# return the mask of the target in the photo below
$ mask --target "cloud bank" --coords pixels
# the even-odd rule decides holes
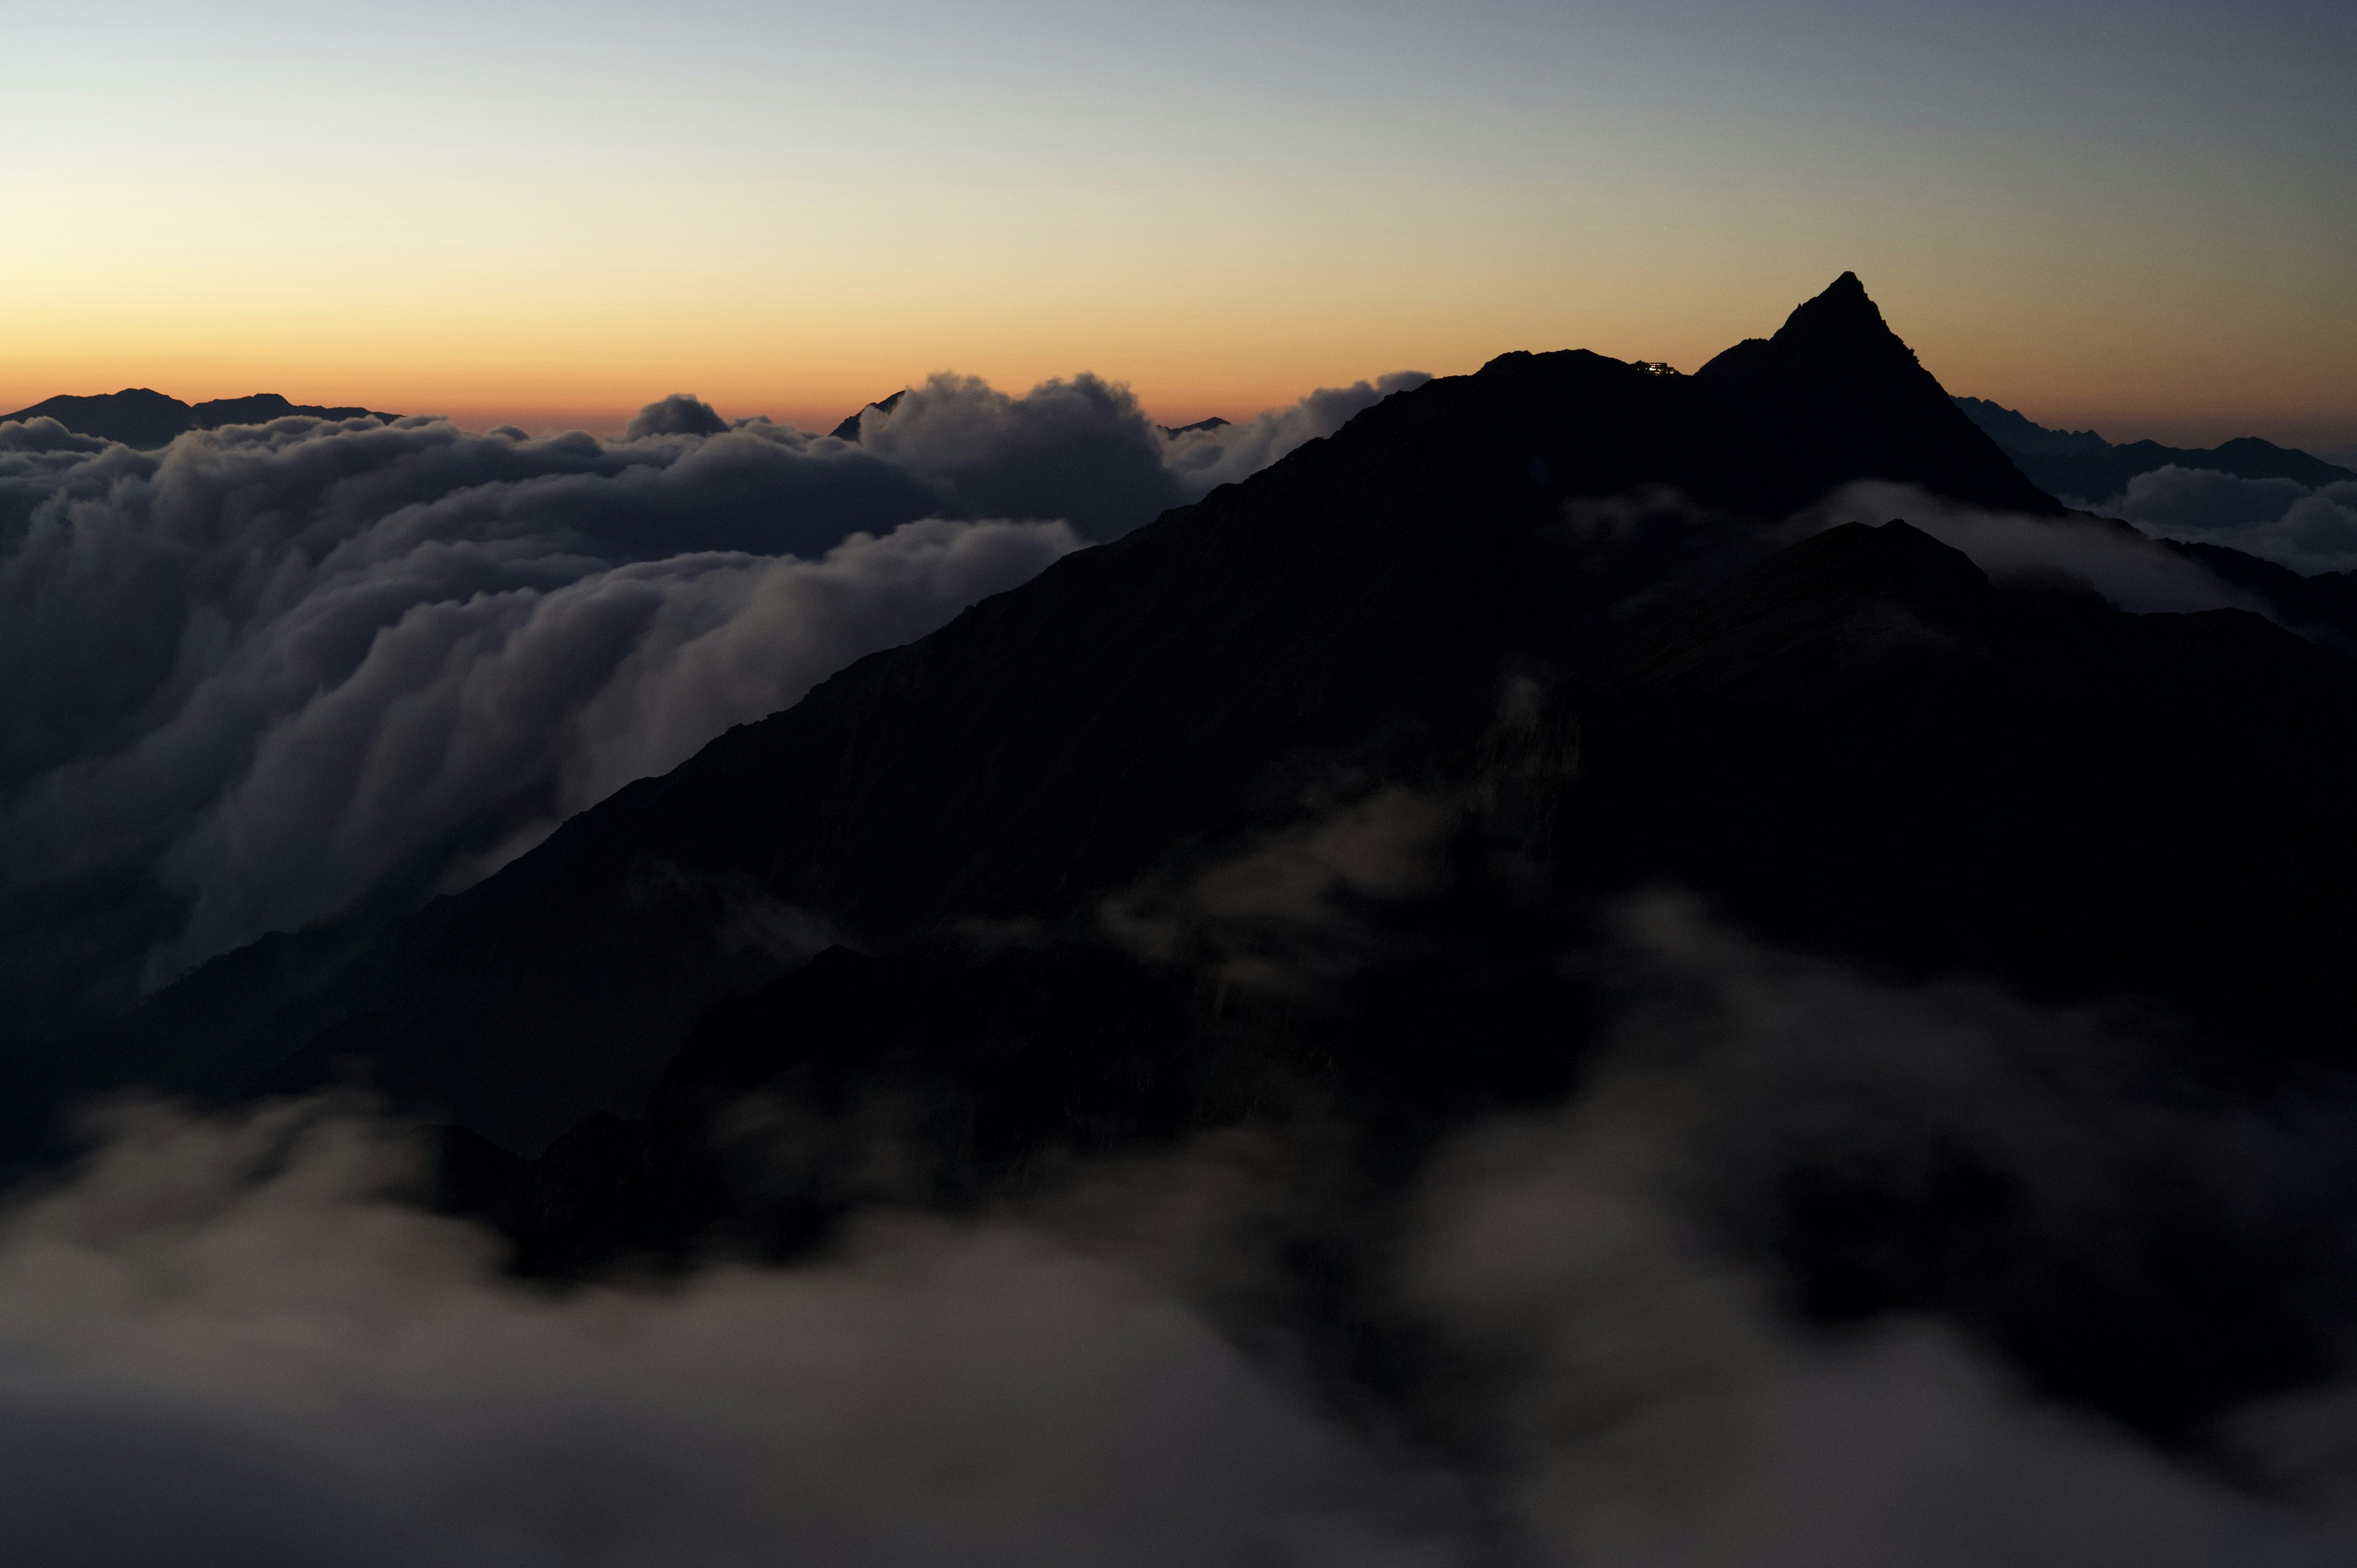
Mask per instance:
[[[1024,1228],[881,1220],[836,1261],[792,1271],[716,1270],[676,1288],[533,1294],[490,1275],[481,1237],[390,1202],[404,1152],[364,1126],[294,1107],[214,1124],[135,1114],[82,1180],[17,1212],[0,1251],[0,1453],[8,1458],[0,1556],[56,1564],[971,1564],[1418,1563],[1436,1560],[1416,1545],[1462,1505],[1278,1390],[1170,1295]]]
[[[298,419],[189,434],[152,453],[74,435],[50,419],[0,425],[0,924],[127,983],[149,983],[271,929],[299,928],[380,887],[447,888],[486,873],[631,779],[667,770],[729,725],[765,716],[859,655],[920,637],[976,599],[1017,585],[1082,542],[1110,538],[1333,428],[1383,393],[1364,383],[1223,431],[1167,439],[1125,389],[1085,375],[1013,395],[947,375],[911,390],[891,415],[870,410],[856,443],[754,420],[732,425],[683,393],[645,408],[620,440],[462,431],[442,420]]]
[[[2091,505],[2092,510],[2127,520],[2153,537],[2219,544],[2273,561],[2305,575],[2357,570],[2357,481],[2341,481],[2313,489],[2287,478],[2254,479],[2212,470],[2183,468],[2171,465],[2133,478],[2121,494]]]

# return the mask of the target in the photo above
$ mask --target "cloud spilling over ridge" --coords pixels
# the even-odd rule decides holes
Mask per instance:
[[[1017,585],[1084,541],[1114,537],[1210,488],[1200,439],[1170,444],[1124,388],[1084,376],[1011,397],[975,381],[938,376],[849,443],[752,419],[731,425],[681,393],[643,409],[622,440],[465,432],[442,420],[305,419],[189,434],[153,453],[75,435],[49,419],[0,425],[0,866],[17,891],[139,881],[168,907],[67,947],[140,944],[146,983],[269,930],[307,924],[381,886],[451,886],[490,869],[630,779],[670,768],[724,729],[780,709],[856,656],[924,635],[975,599]],[[1372,398],[1326,392],[1239,432],[1220,474],[1329,432]],[[52,918],[22,900],[0,924],[44,929]]]
[[[1319,389],[1290,407],[1266,412],[1254,420],[1211,430],[1189,430],[1169,440],[1166,460],[1200,494],[1221,484],[1240,481],[1309,441],[1335,434],[1353,416],[1396,392],[1411,390],[1432,379],[1423,372],[1397,372],[1342,388]]]
[[[1087,538],[1113,537],[1192,497],[1188,485],[1163,462],[1163,436],[1127,388],[1090,375],[1045,382],[1018,398],[998,391],[978,379],[939,374],[907,391],[889,413],[871,406],[860,415],[859,446],[925,482],[962,511],[1022,518],[1062,517]]]
[[[859,445],[928,483],[961,514],[1062,518],[1087,538],[1107,537],[1224,483],[1245,478],[1308,441],[1332,435],[1358,413],[1431,378],[1405,371],[1338,389],[1319,389],[1295,404],[1246,422],[1169,436],[1145,413],[1126,387],[1087,375],[1045,382],[1017,399],[976,379],[940,374],[907,391],[891,410],[871,405],[859,415]]]
[[[0,1442],[15,1494],[0,1516],[0,1554],[114,1568],[194,1538],[231,1562],[416,1563],[1186,1563],[1953,1568],[2319,1564],[2349,1559],[2342,1395],[2246,1413],[2227,1440],[2279,1499],[2266,1502],[2025,1393],[1970,1319],[1883,1318],[1833,1336],[1795,1326],[1759,1213],[1799,1169],[1871,1174],[1904,1201],[1950,1156],[1981,1160],[2020,1194],[2007,1267],[2043,1267],[2037,1238],[2096,1271],[2140,1266],[2115,1240],[2182,1197],[2231,1213],[2254,1133],[2159,1090],[2101,1020],[2042,1012],[1971,984],[1898,989],[1746,943],[1674,899],[1623,912],[1621,1026],[1588,1090],[1564,1109],[1472,1129],[1442,1152],[1394,1215],[1367,1311],[1406,1319],[1438,1353],[1420,1395],[1438,1443],[1405,1447],[1372,1415],[1351,1421],[1212,1327],[1274,1293],[1255,1216],[1302,1199],[1286,1165],[1220,1142],[1082,1176],[1079,1188],[978,1220],[875,1215],[839,1252],[793,1269],[712,1268],[674,1284],[546,1294],[497,1277],[484,1236],[394,1202],[415,1171],[401,1140],[328,1107],[284,1105],[213,1121],[133,1110],[83,1173],[0,1216]],[[142,1510],[102,1506],[141,1482]]]
[[[2154,537],[2222,545],[2266,559],[2305,575],[2357,570],[2357,481],[2339,481],[2314,489],[2287,478],[2255,479],[2212,470],[2182,468],[2172,465],[2134,477],[2121,494],[2090,505],[2093,510],[2127,520]]]
[[[763,716],[858,655],[923,634],[976,598],[1023,581],[1078,542],[1063,524],[927,520],[921,489],[878,458],[774,429],[621,443],[467,435],[439,422],[347,428],[289,420],[273,427],[188,435],[156,455],[109,447],[71,467],[0,470],[20,507],[0,558],[0,788],[6,789],[0,847],[19,883],[96,875],[119,864],[151,865],[189,919],[153,958],[159,972],[275,929],[317,919],[389,875],[432,881],[497,860],[631,779],[672,767],[728,725]]]
[[[1877,524],[1897,517],[1967,555],[1995,580],[2060,576],[2086,584],[2112,604],[2131,613],[2187,612],[2221,608],[2263,609],[2255,599],[2224,583],[2199,564],[2117,526],[2095,520],[2047,518],[1985,511],[1907,485],[1867,480],[1840,488],[1797,521],[1810,532],[1855,521]]]

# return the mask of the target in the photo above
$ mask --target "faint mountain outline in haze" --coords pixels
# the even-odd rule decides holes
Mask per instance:
[[[1957,397],[1954,403],[2010,456],[2028,477],[2050,493],[2096,503],[2122,493],[2131,478],[2166,467],[2221,472],[2249,479],[2288,479],[2311,487],[2357,479],[2357,473],[2300,450],[2282,447],[2256,437],[2239,437],[2209,448],[2176,448],[2147,440],[2114,445],[2093,430],[2062,431],[2041,426],[2015,410],[1978,397]]]
[[[109,394],[86,395],[61,394],[0,417],[0,424],[48,417],[73,433],[145,449],[161,447],[187,431],[265,424],[276,419],[296,416],[331,420],[373,417],[390,424],[400,415],[361,407],[298,404],[275,392],[263,392],[190,404],[146,388],[131,388]]]

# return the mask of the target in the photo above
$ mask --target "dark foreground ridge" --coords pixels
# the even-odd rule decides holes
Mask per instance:
[[[184,432],[265,424],[290,415],[331,420],[373,417],[389,423],[400,416],[361,408],[294,404],[278,393],[261,393],[190,404],[145,388],[91,396],[59,395],[11,413],[0,414],[0,424],[45,418],[54,420],[72,433],[146,449],[164,446]]]
[[[1346,1128],[1341,1203],[1377,1206],[1433,1141],[1480,1113],[1559,1097],[1577,1081],[1614,998],[1569,952],[1595,951],[1629,894],[1675,886],[1757,936],[1903,978],[1980,974],[2043,1002],[2142,1007],[2202,1092],[2238,1095],[2345,1061],[2357,923],[2357,665],[2249,611],[2130,616],[2065,579],[1999,580],[1906,521],[1865,518],[1803,539],[1785,520],[1852,479],[1887,479],[2065,527],[2065,513],[1965,417],[1846,274],[1779,330],[1680,377],[1579,351],[1514,355],[1394,397],[1265,471],[975,607],[932,637],[857,662],[788,711],[726,734],[673,773],[628,788],[481,886],[423,908],[273,939],[214,962],[151,1001],[120,1042],[115,1075],[225,1100],[358,1078],[447,1132],[450,1201],[502,1227],[527,1269],[563,1276],[725,1244],[790,1256],[875,1194],[855,1149],[883,1122],[901,1150],[895,1201],[976,1206],[1049,1166],[1236,1126]],[[2034,1382],[2175,1441],[2233,1402],[2311,1374],[2319,1341],[2273,1314],[2294,1261],[2202,1230],[2162,1189],[2120,1222],[2123,1248],[2158,1247],[2146,1273],[2044,1248],[1998,1181],[1965,1165],[1866,1193],[1796,1176],[1768,1231],[1808,1311],[1841,1322],[1894,1310],[1950,1312],[2010,1355]],[[1350,1225],[1304,1240],[1304,1313],[1349,1318]],[[794,1128],[791,1161],[737,1159],[758,1126]]]

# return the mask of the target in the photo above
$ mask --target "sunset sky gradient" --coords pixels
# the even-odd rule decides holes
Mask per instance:
[[[636,405],[673,391],[813,426],[937,369],[982,375],[1010,390],[1086,369],[1129,381],[1165,421],[1248,414],[1309,389],[1402,369],[1462,372],[1502,349],[1576,347],[1693,367],[1853,268],[1947,386],[2112,436],[2204,443],[2249,433],[2331,454],[2357,442],[2357,7],[2319,3],[1745,3],[976,4],[0,4],[16,80],[3,103],[0,407],[143,384],[190,400],[253,392],[548,427],[616,428]]]

